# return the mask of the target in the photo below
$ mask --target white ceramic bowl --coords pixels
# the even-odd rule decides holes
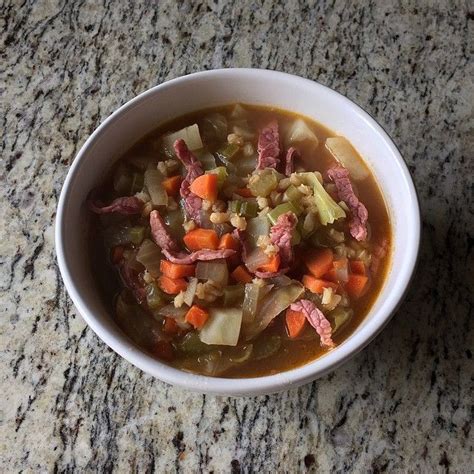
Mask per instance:
[[[388,135],[368,114],[348,99],[323,85],[295,76],[274,71],[253,69],[223,69],[197,73],[175,79],[148,90],[124,105],[103,122],[84,144],[71,167],[64,184],[58,205],[56,227],[56,249],[60,270],[67,289],[75,305],[88,324],[105,343],[127,360],[144,371],[168,383],[195,391],[226,395],[255,395],[279,391],[309,382],[333,370],[353,356],[371,341],[387,323],[403,297],[415,267],[420,240],[420,223],[418,202],[414,186],[406,166],[398,150]],[[365,319],[352,335],[334,350],[320,358],[299,368],[266,377],[238,379],[214,378],[186,373],[166,365],[150,357],[130,341],[114,322],[100,297],[92,276],[87,251],[86,233],[88,212],[84,204],[89,193],[101,180],[114,161],[136,141],[165,121],[192,111],[235,102],[269,105],[299,113],[310,117],[349,139],[369,165],[383,191],[389,210],[393,232],[392,264],[382,291]]]

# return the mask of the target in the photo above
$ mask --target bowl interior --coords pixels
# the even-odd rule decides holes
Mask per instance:
[[[386,323],[405,290],[412,273],[418,249],[419,233],[419,212],[415,191],[408,172],[398,151],[385,133],[363,110],[339,94],[317,83],[286,74],[269,71],[237,69],[212,71],[190,75],[165,83],[142,94],[125,105],[105,121],[88,140],[78,155],[67,177],[60,200],[56,233],[58,258],[66,286],[76,306],[94,331],[117,352],[142,369],[166,381],[201,391],[229,394],[247,393],[265,393],[285,388],[288,384],[303,383],[334,368],[367,343]],[[152,359],[135,347],[114,323],[98,292],[87,255],[87,230],[88,212],[84,204],[89,192],[99,184],[111,166],[131,145],[165,121],[193,111],[235,102],[269,105],[299,113],[319,122],[351,141],[370,167],[382,190],[390,214],[393,236],[392,263],[386,282],[376,302],[363,322],[349,338],[335,350],[303,367],[277,375],[255,379],[236,380],[216,379],[188,374],[166,366]]]

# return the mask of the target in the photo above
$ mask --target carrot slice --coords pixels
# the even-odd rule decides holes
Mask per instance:
[[[364,262],[360,260],[351,260],[350,263],[350,267],[351,271],[353,274],[366,275],[366,268]]]
[[[355,298],[359,298],[363,294],[368,282],[368,277],[364,275],[350,274],[348,280],[345,285],[345,288],[350,297]]]
[[[166,179],[162,181],[162,184],[166,192],[169,196],[176,196],[179,194],[181,183],[183,179],[182,176],[176,175],[178,176],[173,176]]]
[[[306,319],[305,315],[301,312],[292,310],[293,309],[288,308],[286,312],[286,324],[289,337],[293,339],[299,336],[303,330],[305,323]]]
[[[336,270],[333,266],[331,269],[322,276],[322,279],[337,283],[338,281]]]
[[[213,202],[216,201],[218,194],[218,176],[215,174],[204,174],[199,176],[191,183],[190,188],[191,192],[203,199]]]
[[[338,286],[336,283],[329,281],[317,278],[311,275],[304,275],[302,279],[303,285],[312,292],[318,294],[322,294],[325,287],[326,288],[332,288],[337,291]]]
[[[254,197],[252,193],[249,188],[245,187],[243,188],[239,188],[234,191],[237,194],[243,197],[247,198]]]
[[[320,249],[316,249],[309,252],[305,260],[306,265],[311,274],[315,277],[319,278],[329,271],[332,267],[333,262],[334,258],[332,250],[328,248],[322,248]]]
[[[191,264],[177,264],[170,262],[166,260],[160,260],[160,270],[162,274],[172,279],[175,279],[194,276],[195,272],[195,265]]]
[[[217,233],[211,229],[206,229],[198,228],[193,230],[192,230],[185,235],[183,239],[188,249],[192,251],[195,251],[203,249],[208,249],[217,250],[219,243],[219,239]]]
[[[172,279],[162,274],[159,279],[159,286],[165,293],[173,295],[177,294],[181,291],[185,291],[187,287],[187,283],[185,279],[181,278],[176,279]]]
[[[240,246],[238,241],[229,233],[227,233],[222,235],[219,242],[218,248],[221,249],[226,249],[239,250]]]
[[[231,274],[231,276],[235,281],[243,283],[249,283],[253,280],[251,275],[243,265],[239,265],[239,266],[234,269],[234,270]]]
[[[180,332],[180,328],[177,323],[175,319],[170,317],[165,317],[164,319],[163,328],[163,332],[170,335],[175,335],[179,333]]]
[[[265,264],[260,266],[258,270],[265,272],[277,272],[279,268],[280,264],[280,258],[279,254],[277,254],[269,258],[269,261]]]
[[[185,316],[185,321],[192,325],[195,329],[201,329],[209,318],[209,313],[205,310],[194,304],[188,311]]]

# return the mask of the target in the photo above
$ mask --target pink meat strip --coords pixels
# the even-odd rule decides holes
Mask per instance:
[[[358,241],[364,241],[367,237],[367,230],[366,225],[368,218],[368,212],[365,206],[359,200],[355,194],[352,187],[347,169],[340,166],[338,166],[328,170],[328,176],[332,179],[336,186],[339,198],[341,200],[345,202],[351,212],[351,219],[349,223],[350,231],[351,235]]]
[[[180,189],[180,194],[184,201],[184,205],[187,216],[200,225],[200,212],[203,200],[190,191],[190,185],[197,177],[203,174],[203,170],[200,162],[188,148],[184,140],[182,139],[177,139],[174,144],[174,149],[178,158],[186,168],[187,173],[185,179],[182,181]]]
[[[163,253],[170,262],[177,264],[191,264],[197,261],[206,261],[219,259],[231,257],[236,253],[235,250],[230,249],[212,250],[203,249],[187,254],[184,252],[175,252],[163,249]]]
[[[277,168],[279,164],[280,147],[279,142],[278,122],[274,120],[261,130],[258,141],[258,148],[257,146],[258,155],[257,170],[268,168]]]
[[[293,262],[293,250],[291,245],[292,235],[293,231],[297,224],[297,218],[295,214],[291,212],[288,212],[279,216],[275,225],[273,225],[270,231],[270,237],[271,243],[279,248],[280,264],[280,269],[276,272],[264,272],[256,271],[255,275],[260,278],[271,278],[288,272]]]
[[[290,147],[287,151],[285,158],[284,169],[284,173],[286,176],[290,176],[294,171],[294,161],[299,155],[299,153],[297,149],[293,147]]]
[[[158,246],[164,250],[173,251],[178,251],[179,247],[170,234],[161,216],[157,210],[153,210],[150,214],[150,220],[151,234],[153,239]]]
[[[193,252],[190,254],[180,251],[178,246],[171,236],[162,218],[157,210],[155,210],[150,213],[150,222],[152,238],[161,249],[166,258],[173,263],[180,264],[189,264],[199,260],[204,261],[227,258],[235,254],[236,252],[230,249],[218,250],[207,250],[205,249]]]
[[[102,206],[98,201],[89,201],[88,204],[90,209],[94,212],[98,214],[103,214],[116,212],[121,214],[128,215],[138,214],[141,213],[143,206],[143,202],[135,196],[129,197],[121,197],[116,199],[106,206]]]
[[[321,344],[330,348],[336,347],[333,341],[331,336],[332,330],[330,323],[319,309],[315,305],[311,300],[303,299],[291,304],[291,310],[302,312],[308,321],[316,330],[321,340]]]

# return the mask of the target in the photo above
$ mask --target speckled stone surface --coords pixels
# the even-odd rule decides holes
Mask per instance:
[[[474,347],[473,308],[474,198],[473,64],[474,10],[467,2],[385,2],[269,2],[153,2],[23,1],[0,1],[1,53],[0,270],[0,462],[2,472],[110,472],[306,472],[472,472],[473,447]],[[423,238],[418,272],[408,296],[389,326],[369,347],[336,372],[300,389],[265,397],[233,399],[191,394],[156,381],[117,356],[88,329],[66,294],[56,265],[53,243],[55,209],[63,180],[78,149],[97,125],[120,105],[153,85],[185,73],[224,66],[250,66],[282,70],[317,80],[352,98],[372,114],[393,137],[407,161],[417,185],[423,213]]]

